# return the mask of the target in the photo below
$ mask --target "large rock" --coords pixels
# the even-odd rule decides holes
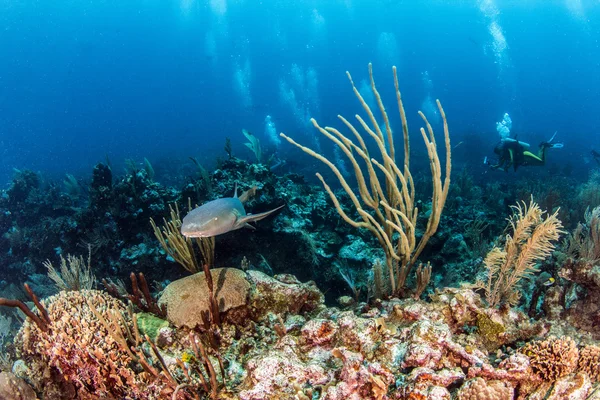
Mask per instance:
[[[186,326],[190,328],[203,324],[201,315],[202,311],[208,311],[208,289],[204,272],[200,272],[193,275],[177,280],[168,285],[159,299],[159,306],[166,305],[167,319],[177,327]],[[217,268],[211,270],[215,294],[221,313],[232,314],[241,309],[246,309],[249,302],[249,297],[251,286],[243,270],[232,268]]]
[[[285,274],[279,274],[271,277],[259,271],[251,271],[247,273],[248,280],[252,283],[254,289],[251,295],[251,301],[254,317],[258,319],[262,318],[271,313],[280,314],[284,317],[289,314],[294,315],[315,312],[324,307],[324,297],[313,281],[302,283],[293,275]]]
[[[37,399],[35,391],[22,379],[17,377],[11,373],[7,372],[0,372],[0,399],[7,400],[32,400]]]

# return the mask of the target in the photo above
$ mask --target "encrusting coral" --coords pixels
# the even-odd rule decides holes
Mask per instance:
[[[466,381],[459,391],[456,398],[458,400],[504,400],[513,398],[514,394],[514,390],[508,383],[501,381],[487,381],[481,378],[473,378]]]
[[[559,271],[559,276],[569,281],[576,283],[585,289],[585,295],[573,302],[570,308],[564,313],[566,317],[573,325],[594,335],[596,339],[600,339],[600,206],[585,212],[585,224],[579,223],[576,229],[567,239],[567,246],[566,253],[568,257],[562,265]]]

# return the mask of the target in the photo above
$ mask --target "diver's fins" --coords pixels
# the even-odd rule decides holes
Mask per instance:
[[[564,144],[559,142],[560,143],[556,143],[542,142],[540,145],[540,147],[551,148],[556,148],[556,149],[565,147],[564,146]]]
[[[565,144],[561,143],[552,143],[555,138],[557,134],[557,131],[555,131],[551,138],[547,141],[541,143],[540,146],[541,147],[552,148],[563,148]]]

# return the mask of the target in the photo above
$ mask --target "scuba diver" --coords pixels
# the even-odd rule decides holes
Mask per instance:
[[[544,166],[545,162],[546,150],[550,148],[563,148],[563,143],[552,143],[557,133],[555,132],[551,139],[546,142],[542,142],[539,146],[537,154],[532,153],[528,143],[517,140],[517,138],[503,138],[494,149],[494,153],[499,156],[498,164],[492,164],[488,162],[487,157],[484,163],[494,169],[498,169],[507,172],[511,167],[516,171],[521,166]]]

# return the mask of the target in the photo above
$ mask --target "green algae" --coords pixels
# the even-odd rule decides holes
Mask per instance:
[[[500,344],[499,336],[505,332],[505,328],[503,324],[493,321],[490,317],[483,313],[479,313],[477,317],[477,325],[480,336],[482,337],[487,348],[491,350],[497,348]]]
[[[153,315],[149,313],[137,313],[136,317],[138,328],[142,335],[147,335],[154,341],[155,341],[159,331],[161,328],[169,326],[169,322]]]

